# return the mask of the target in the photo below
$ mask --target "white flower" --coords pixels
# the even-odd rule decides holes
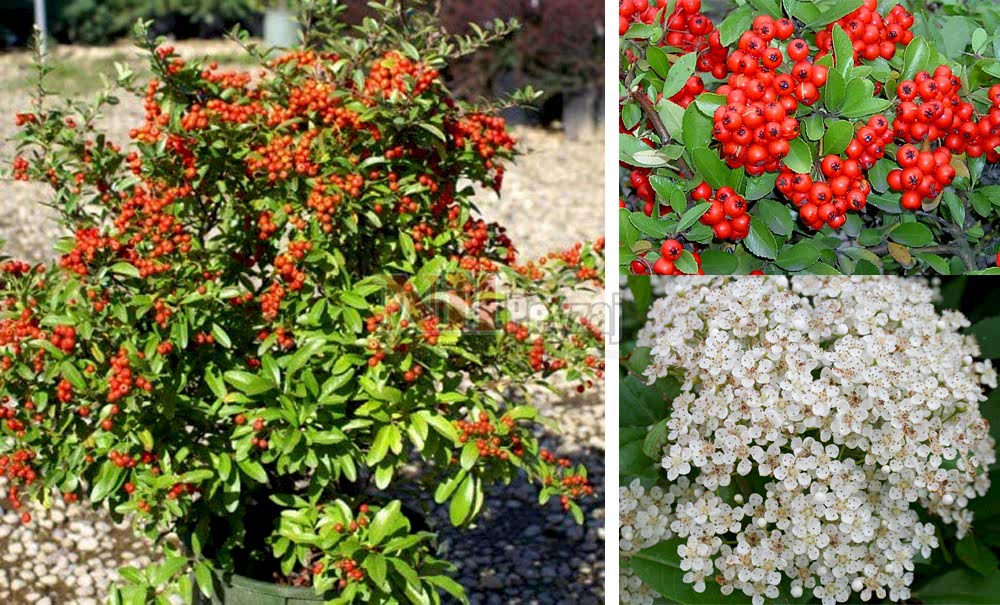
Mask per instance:
[[[621,550],[625,555],[675,536],[686,540],[677,549],[685,579],[699,592],[719,580],[724,595],[738,590],[758,603],[777,598],[783,578],[789,578],[793,598],[808,592],[828,605],[853,598],[909,600],[915,557],[928,557],[938,544],[933,525],[919,522],[917,507],[955,526],[960,537],[971,527],[970,499],[984,495],[991,484],[983,471],[996,461],[995,445],[980,411],[985,388],[997,388],[997,373],[990,362],[977,360],[981,350],[973,337],[960,333],[970,323],[960,312],[936,312],[937,290],[922,280],[898,278],[836,278],[816,277],[753,279],[695,278],[656,281],[657,298],[637,342],[651,351],[646,375],[651,382],[668,374],[683,375],[680,395],[672,401],[661,463],[670,488],[645,490],[636,482],[622,490]],[[639,603],[648,594],[633,575],[623,574],[623,603]],[[764,486],[753,492],[749,478],[764,477]]]

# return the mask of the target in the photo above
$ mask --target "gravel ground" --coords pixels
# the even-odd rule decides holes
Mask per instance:
[[[535,488],[523,481],[488,491],[486,511],[475,529],[455,533],[442,516],[442,535],[451,560],[458,561],[460,582],[470,590],[473,604],[603,603],[604,479],[604,385],[583,395],[562,397],[540,394],[538,404],[563,432],[545,435],[546,446],[588,466],[598,494],[585,505],[586,522],[579,527],[553,504],[539,508]],[[142,565],[152,553],[124,528],[116,528],[106,513],[75,505],[33,511],[34,523],[22,527],[14,514],[4,514],[0,485],[0,599],[8,605],[87,605],[102,601],[105,588],[114,577],[112,570],[124,563]],[[476,201],[487,218],[505,224],[523,257],[531,257],[584,240],[593,240],[603,232],[603,141],[570,141],[556,130],[514,129],[525,155],[506,173],[503,199],[488,191],[479,195]],[[0,181],[0,238],[8,241],[3,253],[35,262],[53,260],[51,245],[62,234],[44,203],[50,196],[45,186]],[[15,151],[7,140],[14,130],[12,115],[28,105],[28,95],[23,83],[28,72],[24,54],[0,54],[0,160],[8,161]],[[141,102],[125,97],[104,120],[112,140],[126,143],[128,129],[142,120]],[[104,61],[130,59],[127,47],[105,49],[58,49],[56,61]],[[232,52],[224,43],[178,44],[183,55]],[[67,91],[82,84],[80,80],[66,79]]]

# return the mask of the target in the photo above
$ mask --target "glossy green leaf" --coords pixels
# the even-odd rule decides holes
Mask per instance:
[[[751,221],[748,237],[744,241],[745,246],[750,252],[759,257],[767,259],[775,259],[778,252],[778,244],[774,236],[762,220],[754,216]]]

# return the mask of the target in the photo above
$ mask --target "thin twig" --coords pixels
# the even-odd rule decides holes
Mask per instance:
[[[670,135],[651,100],[645,94],[638,90],[633,90],[631,93],[632,98],[637,101],[644,114],[651,123],[654,131],[660,139],[662,145],[667,144],[671,139]],[[693,172],[687,164],[683,157],[678,157],[677,160],[679,171],[684,178],[693,178]]]

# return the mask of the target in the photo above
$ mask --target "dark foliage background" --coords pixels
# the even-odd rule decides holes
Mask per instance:
[[[552,95],[602,85],[603,67],[603,7],[600,0],[442,0],[442,12],[446,28],[453,33],[466,33],[472,23],[486,28],[495,19],[517,19],[524,27],[499,47],[453,66],[449,75],[458,94],[467,98],[507,92],[528,85]],[[257,34],[261,33],[263,8],[276,3],[257,0],[47,0],[51,35],[63,43],[98,45],[108,44],[126,36],[136,19],[153,19],[153,32],[177,38],[219,37],[237,23]],[[0,47],[27,45],[31,35],[33,12],[31,0],[6,0],[0,3]],[[345,1],[348,21],[356,23],[371,13],[366,0]]]

